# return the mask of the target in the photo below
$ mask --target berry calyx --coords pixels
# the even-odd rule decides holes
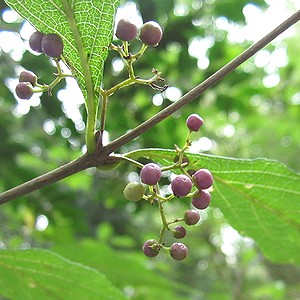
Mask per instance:
[[[116,30],[116,35],[120,40],[125,41],[130,41],[134,39],[137,36],[138,32],[137,26],[127,19],[122,19],[118,22]]]
[[[174,260],[178,260],[178,261],[182,260],[186,258],[188,254],[188,249],[185,244],[181,243],[173,243],[170,248],[169,252],[171,256]]]
[[[183,226],[179,225],[174,227],[174,231],[172,233],[175,238],[180,239],[185,237],[186,235],[186,230]]]
[[[151,21],[144,23],[140,30],[139,39],[145,44],[149,46],[155,46],[161,41],[163,33],[161,26],[156,22],[154,21]]]
[[[193,195],[192,202],[193,206],[198,209],[203,210],[201,209],[205,209],[209,206],[211,199],[211,194],[206,190],[200,190],[194,197]]]
[[[144,253],[147,257],[154,257],[158,255],[159,253],[159,249],[157,246],[157,242],[153,239],[149,239],[151,240],[147,240],[143,245],[142,249]]]
[[[184,220],[187,225],[194,225],[198,223],[200,219],[200,215],[198,211],[194,210],[186,210],[184,214]]]
[[[19,82],[28,82],[32,84],[32,86],[35,86],[37,83],[37,77],[33,72],[29,71],[22,71],[19,76]]]
[[[191,179],[187,176],[183,174],[177,176],[172,180],[171,184],[171,188],[175,196],[179,197],[183,197],[187,195],[190,192],[192,187],[192,183]]]
[[[161,169],[157,164],[153,163],[147,163],[142,169],[140,173],[140,178],[143,183],[149,185],[153,185],[157,184],[161,177]]]
[[[203,119],[197,114],[192,114],[187,118],[186,123],[187,126],[190,131],[194,131],[197,132],[204,123]]]
[[[42,53],[43,52],[41,44],[42,42],[43,36],[44,38],[44,33],[37,31],[30,36],[29,41],[29,45],[32,50],[38,53]]]
[[[46,34],[42,39],[41,46],[44,53],[50,57],[55,58],[56,58],[60,57],[63,51],[63,42],[61,38],[61,37],[56,34]]]
[[[34,92],[32,86],[30,82],[21,82],[16,86],[15,91],[17,96],[21,99],[25,99],[27,100],[31,98]]]
[[[212,186],[213,182],[213,177],[211,173],[208,169],[200,169],[193,174],[193,178],[197,186],[201,189],[206,189]]]
[[[127,184],[123,191],[123,193],[126,199],[130,201],[139,201],[142,197],[145,191],[145,189],[143,185],[141,183],[137,182],[131,182]]]

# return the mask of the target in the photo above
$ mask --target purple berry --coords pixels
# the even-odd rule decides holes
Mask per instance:
[[[211,199],[211,194],[206,190],[200,190],[192,199],[192,203],[195,208],[200,209],[205,209],[209,206]]]
[[[29,71],[22,71],[19,76],[19,82],[29,82],[33,85],[31,86],[35,86],[37,82],[37,77],[33,72]]]
[[[142,182],[145,184],[149,185],[153,185],[157,184],[161,177],[161,170],[159,166],[157,164],[153,163],[147,163],[142,169],[140,173],[140,177]]]
[[[41,44],[43,52],[47,55],[53,58],[57,58],[60,57],[63,51],[63,42],[61,38],[61,37],[56,34],[47,34],[42,38],[42,42]]]
[[[44,38],[44,33],[37,31],[30,36],[29,41],[29,45],[32,50],[36,52],[41,53],[43,52],[41,44],[42,42],[43,36]]]
[[[141,199],[144,194],[145,190],[144,186],[141,183],[137,182],[131,182],[127,184],[123,191],[123,193],[126,199],[130,201],[138,201]]]
[[[138,31],[137,26],[134,24],[129,20],[125,19],[122,19],[118,22],[116,30],[116,35],[120,40],[125,41],[130,41],[134,39],[137,35]]]
[[[182,243],[173,243],[170,248],[170,254],[173,259],[178,261],[182,260],[186,258],[188,254],[188,248]]]
[[[139,38],[140,38],[143,43],[149,46],[155,46],[159,43],[161,39],[163,34],[161,26],[156,22],[154,21],[151,21],[144,23],[140,30]]]
[[[157,243],[154,239],[149,239],[151,240],[147,240],[143,245],[142,249],[144,253],[147,257],[154,257],[158,255],[159,253],[159,249],[156,247]]]
[[[192,114],[187,118],[186,123],[186,124],[190,131],[193,131],[197,132],[204,123],[203,119],[198,115],[196,114]]]
[[[31,98],[34,92],[33,93],[33,89],[31,83],[27,82],[21,82],[16,86],[15,91],[17,96],[21,99],[27,99],[27,100]]]
[[[174,227],[173,236],[178,239],[184,238],[186,235],[186,230],[183,226],[179,225]]]
[[[206,189],[212,186],[213,182],[213,177],[210,171],[206,169],[200,169],[193,174],[193,178],[197,186],[201,189]]]
[[[194,210],[186,210],[184,214],[184,220],[187,225],[194,225],[198,223],[200,219],[200,215],[198,211]]]
[[[179,197],[183,197],[187,195],[191,190],[192,186],[192,182],[190,178],[187,176],[182,174],[177,176],[172,180],[171,184],[171,188],[175,196]]]

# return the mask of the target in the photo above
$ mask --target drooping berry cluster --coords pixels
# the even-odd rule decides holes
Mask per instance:
[[[182,260],[188,256],[188,248],[182,243],[175,242],[169,247],[165,246],[164,236],[167,231],[171,232],[174,238],[181,239],[186,236],[186,228],[178,223],[181,222],[189,226],[196,225],[200,219],[200,215],[199,211],[208,207],[211,200],[211,195],[209,190],[212,186],[213,182],[213,177],[209,169],[201,168],[196,171],[192,171],[188,169],[189,163],[189,158],[184,154],[191,144],[190,137],[191,133],[198,131],[203,124],[203,119],[196,114],[191,114],[186,121],[186,125],[189,131],[184,147],[181,149],[175,145],[176,154],[173,165],[162,167],[153,162],[141,166],[140,177],[140,182],[131,182],[125,187],[124,192],[125,198],[132,201],[137,201],[141,199],[147,200],[150,204],[158,204],[162,222],[162,226],[158,240],[151,239],[146,241],[142,248],[145,255],[149,257],[154,257],[158,255],[161,249],[167,250],[172,258],[176,260]],[[187,209],[181,217],[168,221],[164,209],[164,204],[178,198],[186,198],[191,198],[192,209]],[[162,174],[166,170],[172,170],[176,173],[170,183],[171,192],[168,196],[161,195],[159,184]]]
[[[19,76],[19,83],[15,89],[16,95],[21,99],[30,99],[34,93],[47,91],[50,93],[52,88],[63,78],[70,75],[63,74],[59,65],[59,61],[61,56],[63,52],[63,42],[60,36],[56,34],[45,34],[36,30],[31,36],[29,40],[29,45],[32,50],[38,53],[43,53],[50,57],[54,59],[56,63],[58,71],[57,78],[49,85],[42,85],[37,83],[37,76],[33,72],[29,71],[22,71]]]

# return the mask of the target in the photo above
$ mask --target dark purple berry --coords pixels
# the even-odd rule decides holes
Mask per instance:
[[[206,208],[209,206],[211,199],[211,194],[206,190],[200,190],[194,197],[193,195],[192,202],[193,206],[198,209],[202,209],[201,210]]]
[[[47,55],[53,58],[57,58],[60,57],[63,51],[63,42],[61,38],[61,37],[56,34],[47,34],[43,37],[41,45],[43,52]]]
[[[193,174],[193,176],[194,180],[197,186],[201,189],[206,189],[212,186],[213,182],[213,177],[210,171],[206,169],[201,169],[197,171]]]
[[[163,33],[161,26],[156,22],[154,21],[151,21],[144,23],[140,30],[139,38],[140,38],[143,43],[149,46],[156,46],[160,41],[162,37]]]
[[[184,216],[184,220],[187,225],[194,225],[198,223],[200,219],[200,215],[198,211],[194,210],[187,210],[186,212],[185,210]]]
[[[33,89],[31,83],[27,82],[21,82],[16,86],[15,91],[17,96],[21,99],[27,99],[27,100],[31,98],[33,94]]]
[[[188,254],[188,248],[182,243],[173,243],[170,248],[170,254],[173,259],[178,261],[182,260],[186,258]]]
[[[161,177],[161,169],[157,164],[153,163],[147,163],[142,169],[140,173],[140,177],[142,182],[145,184],[149,185],[153,185],[157,184]]]
[[[141,199],[144,194],[145,190],[144,186],[141,183],[137,182],[131,182],[127,184],[123,191],[123,193],[126,199],[130,201],[137,201]]]
[[[178,239],[184,238],[186,235],[186,230],[183,226],[179,225],[174,227],[173,236]]]
[[[29,71],[22,71],[19,76],[19,82],[29,82],[33,85],[31,86],[35,86],[37,82],[37,77],[33,72]]]
[[[198,115],[196,114],[192,114],[187,118],[186,123],[186,124],[190,131],[193,131],[197,132],[204,123],[203,119]]]
[[[171,188],[175,196],[179,197],[183,197],[187,195],[191,190],[192,186],[192,182],[190,178],[187,176],[182,174],[177,176],[172,180],[171,184]]]
[[[120,40],[125,41],[130,41],[134,39],[137,36],[138,32],[137,26],[134,24],[129,20],[125,19],[122,19],[118,22],[116,30],[116,35]]]
[[[156,247],[154,246],[157,246],[157,242],[153,239],[150,239],[145,242],[142,248],[142,249],[144,253],[147,257],[154,257],[158,255],[159,253],[159,249]]]
[[[41,44],[42,42],[43,36],[44,38],[44,33],[37,31],[30,36],[29,41],[29,45],[32,50],[36,52],[41,53],[43,52]]]

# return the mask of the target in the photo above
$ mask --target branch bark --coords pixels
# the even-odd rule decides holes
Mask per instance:
[[[109,155],[122,146],[136,138],[187,104],[198,97],[208,89],[213,86],[234,70],[286,30],[300,20],[300,11],[298,11],[256,43],[247,49],[234,59],[186,94],[180,99],[158,113],[131,131],[118,138],[103,148],[97,149],[95,153],[90,155],[86,154],[71,162],[56,169],[31,180],[0,194],[0,204],[8,202],[18,197],[22,196],[46,186],[59,181],[71,175],[91,167],[105,164],[109,162]]]

